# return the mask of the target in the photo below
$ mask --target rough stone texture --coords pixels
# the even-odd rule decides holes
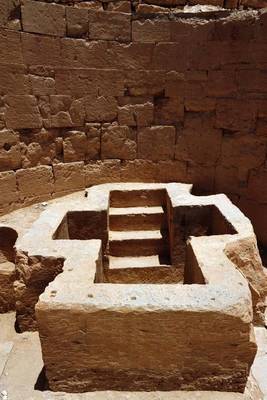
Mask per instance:
[[[22,199],[26,202],[31,199],[36,199],[38,195],[40,200],[47,197],[50,197],[53,191],[53,179],[52,168],[48,166],[40,166],[38,167],[32,168],[28,170],[24,170],[22,169],[17,171],[16,175],[18,186],[19,192]]]
[[[55,4],[48,4],[41,2],[36,1],[26,0],[22,8],[22,22],[23,30],[34,33],[57,36],[64,36],[66,31],[65,24],[65,7]]]
[[[251,334],[252,309],[249,289],[245,279],[238,271],[239,263],[234,267],[232,261],[223,252],[225,246],[248,237],[255,240],[252,228],[248,220],[222,195],[211,197],[198,197],[189,195],[189,185],[115,184],[91,187],[86,198],[81,194],[67,204],[63,199],[43,213],[25,236],[20,239],[16,246],[21,262],[19,291],[22,280],[29,292],[29,296],[21,297],[21,322],[27,324],[27,299],[31,299],[28,311],[32,309],[36,298],[30,290],[30,285],[26,284],[25,277],[34,282],[46,259],[52,260],[65,259],[63,273],[58,275],[40,298],[37,308],[37,315],[45,365],[50,386],[53,390],[82,391],[90,389],[117,389],[121,387],[135,389],[159,388],[166,390],[181,388],[185,389],[210,388],[243,391],[249,367],[256,351]],[[107,230],[107,212],[109,201],[116,207],[121,196],[114,197],[116,190],[129,203],[129,194],[142,191],[141,201],[155,201],[147,192],[155,190],[161,200],[164,187],[168,192],[171,243],[175,245],[176,231],[171,227],[179,224],[181,215],[185,220],[182,226],[190,226],[190,221],[197,222],[195,217],[202,218],[212,211],[210,226],[212,236],[193,237],[187,242],[188,250],[185,279],[196,285],[146,285],[142,287],[134,285],[96,284],[92,282],[103,282],[103,272],[101,258],[101,241]],[[100,237],[95,240],[88,236],[79,241],[74,235],[75,247],[71,246],[66,235],[66,225],[62,224],[67,211],[104,213],[106,223],[98,224]],[[196,226],[193,235],[206,234],[201,227]],[[83,357],[85,347],[94,353],[93,357]],[[223,350],[219,353],[213,350],[214,343]],[[61,234],[51,241],[52,235],[60,229]],[[212,335],[206,335],[207,325],[212,328]],[[165,335],[158,335],[159,323],[163,323],[161,330]],[[68,234],[71,235],[71,224],[68,218]],[[125,329],[125,318],[131,329]],[[248,281],[252,279],[253,274],[247,273]],[[103,340],[108,332],[110,341]],[[142,348],[145,342],[146,358]],[[217,213],[210,207],[215,204]],[[199,342],[199,332],[204,341]],[[68,346],[68,354],[62,350]],[[118,358],[118,346],[122,349]],[[195,358],[199,351],[203,356]],[[119,370],[113,367],[119,363]],[[176,363],[181,360],[183,367]],[[129,357],[129,349],[134,350]],[[165,380],[161,379],[164,370]],[[110,189],[113,197],[109,198]],[[168,343],[161,337],[168,338]],[[186,351],[190,344],[190,352]]]
[[[15,317],[13,312],[8,314],[0,315],[1,330],[0,341],[0,373],[1,371],[1,361],[3,365],[3,373],[1,374],[0,391],[7,390],[8,396],[15,400],[20,400],[21,396],[26,399],[39,400],[55,400],[59,399],[64,400],[125,400],[125,396],[128,400],[178,400],[215,400],[263,400],[263,396],[258,394],[255,397],[255,389],[251,391],[251,382],[255,386],[253,375],[250,376],[245,394],[225,392],[201,391],[197,392],[193,391],[177,391],[131,392],[103,391],[75,394],[61,392],[57,393],[47,390],[38,390],[35,385],[43,365],[41,347],[39,337],[37,332],[26,332],[21,334],[15,333],[14,326]],[[264,328],[260,328],[260,331],[256,332],[257,343],[261,350],[253,365],[253,371],[262,369],[263,373],[266,368],[266,358],[263,345],[266,340],[267,336]],[[265,377],[263,374],[257,381],[258,385],[262,383],[264,385]],[[27,368],[25,368],[25,362],[27,362]]]
[[[266,63],[266,45],[267,15],[265,9],[257,10],[267,5],[264,0],[229,1],[213,0],[202,1],[170,0],[153,0],[138,4],[134,1],[82,2],[57,1],[1,0],[0,12],[0,171],[13,171],[58,163],[85,162],[84,171],[95,184],[107,181],[109,175],[122,180],[170,181],[174,179],[185,182],[194,182],[198,192],[206,193],[225,192],[246,212],[253,222],[260,244],[267,244],[265,224],[267,204],[264,189],[266,185],[265,167],[267,138]],[[123,138],[122,150],[108,151],[106,140],[102,142],[102,124],[108,122],[137,130]],[[143,146],[144,127],[152,130],[156,127],[170,126],[176,130],[175,141],[155,136],[157,145]],[[24,194],[17,203],[1,195],[0,213],[23,204]],[[107,165],[106,158],[114,158],[112,170],[106,177],[101,175]],[[115,129],[108,139],[108,146],[113,147],[118,138]],[[94,130],[87,131],[86,123],[101,124]],[[168,170],[161,171],[165,161],[170,161]],[[93,169],[97,172],[94,179],[90,173]],[[223,6],[229,10],[217,8],[213,6]]]
[[[227,255],[234,263],[246,278],[249,282],[251,293],[252,293],[254,309],[254,323],[264,325],[265,323],[265,312],[267,296],[267,271],[263,268],[261,259],[260,258],[256,242],[254,240],[246,239],[241,240],[241,241],[228,245],[225,250]]]

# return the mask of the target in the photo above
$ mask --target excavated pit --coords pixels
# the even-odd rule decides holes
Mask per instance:
[[[15,242],[16,274],[14,285],[14,302],[16,309],[18,331],[39,330],[44,366],[35,385],[35,390],[46,391],[82,392],[104,390],[134,391],[175,390],[217,390],[242,392],[246,385],[249,368],[254,358],[256,349],[251,332],[253,306],[254,320],[261,321],[263,311],[262,302],[267,290],[263,283],[263,269],[258,255],[254,233],[250,223],[236,207],[223,195],[209,196],[192,196],[190,184],[157,184],[124,183],[95,186],[82,193],[51,202],[24,234]],[[10,254],[14,254],[15,235],[8,235]],[[213,352],[213,342],[221,349],[220,355]],[[251,265],[258,274],[250,274]],[[249,251],[243,260],[243,251]]]

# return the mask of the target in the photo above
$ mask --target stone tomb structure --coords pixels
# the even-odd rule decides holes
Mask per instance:
[[[211,390],[243,392],[256,351],[252,322],[262,323],[266,293],[266,275],[263,270],[251,222],[223,195],[197,197],[191,194],[191,185],[174,183],[164,184],[99,184],[67,202],[64,197],[48,207],[33,224],[31,229],[16,242],[16,261],[17,277],[14,285],[18,328],[22,330],[35,330],[38,324],[46,375],[50,389],[55,391],[80,392],[95,390]]]

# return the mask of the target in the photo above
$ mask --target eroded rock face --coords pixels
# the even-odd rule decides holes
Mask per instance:
[[[249,283],[252,296],[254,311],[254,323],[262,325],[266,324],[265,317],[265,313],[267,297],[267,271],[263,268],[257,245],[255,238],[245,238],[227,245],[225,251],[227,255],[238,269],[245,277]]]
[[[0,226],[0,290],[0,311],[1,313],[10,311],[15,309],[15,304],[13,283],[16,278],[15,259],[15,251],[14,246],[18,236],[16,231],[10,228],[6,227]]]
[[[45,289],[49,282],[53,281],[58,274],[62,271],[64,261],[62,258],[34,256],[35,257],[30,257],[25,253],[18,251],[16,253],[16,279],[14,283],[14,295],[16,314],[16,320],[17,328],[20,332],[36,330],[37,326],[35,316],[35,306],[38,301],[40,295]]]

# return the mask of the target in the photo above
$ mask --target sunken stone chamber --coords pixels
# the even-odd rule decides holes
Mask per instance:
[[[253,277],[249,276],[249,286],[246,279],[245,263],[239,263],[236,251],[236,243],[241,253],[244,240],[250,249],[255,245],[255,236],[249,220],[223,195],[200,197],[191,195],[191,184],[134,184],[101,184],[87,190],[87,195],[52,203],[33,224],[30,230],[17,242],[16,247],[26,277],[38,276],[38,267],[41,271],[49,259],[49,284],[36,303],[35,297],[26,304],[26,297],[20,300],[21,308],[20,321],[26,321],[29,314],[34,322],[35,308],[46,374],[50,389],[55,391],[82,392],[93,390],[172,390],[176,389],[199,390],[243,391],[256,350],[252,330],[253,309],[256,314],[259,298],[253,296],[253,308],[249,289],[255,288]],[[255,246],[255,251],[247,257],[249,263],[258,250]],[[22,282],[30,291],[31,280]]]

